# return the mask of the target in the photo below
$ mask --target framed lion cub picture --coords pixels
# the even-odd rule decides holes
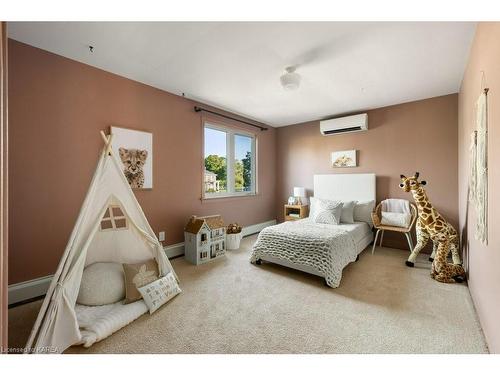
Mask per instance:
[[[153,185],[153,135],[149,132],[142,131],[111,126],[111,134],[113,134],[112,145],[113,150],[119,161],[123,170],[125,176],[132,189],[152,189]]]

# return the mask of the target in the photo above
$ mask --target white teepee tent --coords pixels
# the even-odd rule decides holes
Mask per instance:
[[[75,226],[56,272],[53,278],[26,346],[27,352],[40,352],[49,348],[61,352],[80,341],[81,335],[75,312],[75,306],[80,286],[83,270],[86,265],[97,262],[135,263],[155,258],[158,264],[160,275],[165,275],[169,272],[175,273],[161,245],[150,226],[112,151],[111,144],[112,135],[108,136],[101,132],[105,145]],[[119,206],[127,221],[126,229],[104,231],[100,230],[103,217],[110,206]]]

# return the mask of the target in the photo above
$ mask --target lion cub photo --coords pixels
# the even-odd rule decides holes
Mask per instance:
[[[143,167],[146,161],[148,154],[148,150],[128,149],[121,147],[119,150],[119,154],[122,162],[124,166],[124,173],[129,183],[132,188],[143,188],[144,184],[144,174]]]

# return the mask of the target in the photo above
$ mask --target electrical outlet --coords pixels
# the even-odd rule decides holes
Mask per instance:
[[[159,232],[159,241],[165,241],[165,232],[163,231],[161,232]]]

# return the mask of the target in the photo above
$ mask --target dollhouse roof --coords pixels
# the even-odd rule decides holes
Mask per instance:
[[[212,230],[225,227],[225,224],[223,220],[221,215],[215,215],[211,216],[208,216],[204,217],[205,220],[210,229]]]
[[[186,223],[185,231],[190,233],[197,234],[205,222],[205,221],[196,217],[191,217],[187,224]]]
[[[186,225],[185,232],[197,234],[205,223],[208,226],[210,230],[212,230],[225,227],[225,225],[221,215],[215,215],[211,216],[200,217],[192,216]]]

